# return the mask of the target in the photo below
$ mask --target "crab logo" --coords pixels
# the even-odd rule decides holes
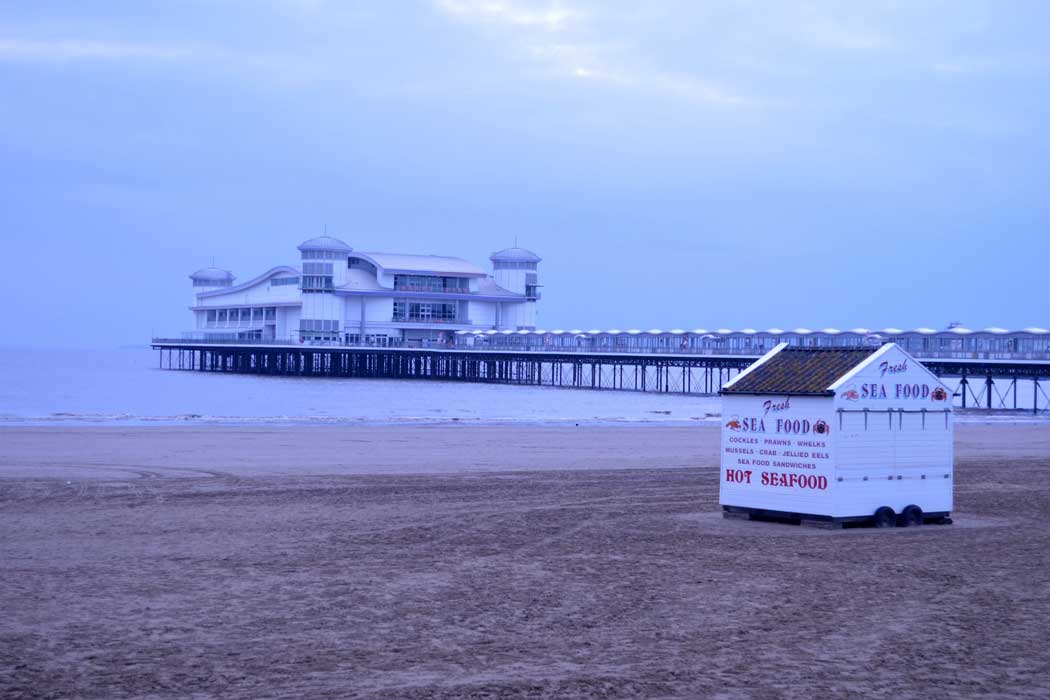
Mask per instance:
[[[830,433],[830,427],[827,422],[823,420],[819,420],[814,423],[813,430],[814,433],[820,435],[826,435]]]
[[[724,426],[729,429],[734,431],[738,431],[742,429],[742,425],[740,421],[738,416],[733,416]]]
[[[931,393],[932,400],[939,402],[946,401],[948,398],[948,393],[944,388],[940,387],[935,387]]]
[[[856,389],[855,385],[850,385],[842,394],[842,398],[849,401],[856,401],[860,399],[859,393]]]

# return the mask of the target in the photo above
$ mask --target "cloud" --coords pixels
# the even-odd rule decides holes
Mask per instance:
[[[112,61],[137,60],[163,61],[168,62],[185,60],[193,56],[194,51],[188,47],[142,44],[108,41],[100,41],[73,39],[57,40],[7,39],[0,37],[0,60],[9,60],[35,62],[65,62],[91,60],[108,60]]]
[[[200,71],[204,70],[209,75],[226,75],[260,84],[288,86],[303,85],[316,77],[316,71],[299,57],[247,51],[232,50],[207,44],[187,43],[151,43],[73,38],[57,39],[16,39],[0,37],[0,62],[64,66],[74,64],[148,65]]]
[[[950,76],[1008,76],[1045,75],[1050,69],[1050,62],[1045,57],[1030,55],[1008,54],[990,55],[978,58],[968,57],[951,60],[940,60],[933,63],[932,70],[938,74]]]
[[[892,48],[894,44],[889,38],[869,29],[862,29],[850,26],[829,16],[811,17],[798,31],[798,37],[805,43],[834,50],[847,51],[872,51]]]
[[[529,53],[533,60],[545,66],[551,73],[564,77],[642,91],[661,93],[700,102],[718,103],[729,105],[743,103],[743,98],[693,76],[648,68],[638,60],[632,60],[625,48],[598,44],[541,44],[530,46]]]
[[[571,22],[584,18],[586,13],[557,4],[551,4],[542,9],[532,9],[523,7],[516,3],[497,0],[437,0],[437,7],[448,14],[467,20],[505,24],[527,27],[536,27],[552,30],[562,29]]]
[[[741,105],[746,99],[697,76],[662,70],[643,57],[634,43],[606,39],[594,42],[593,36],[609,32],[607,18],[597,10],[550,3],[543,9],[526,9],[512,2],[481,0],[435,0],[436,8],[452,17],[500,32],[510,52],[551,77],[606,85],[623,89],[661,93],[694,102],[724,105]]]

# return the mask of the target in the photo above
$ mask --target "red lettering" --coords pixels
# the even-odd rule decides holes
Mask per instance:
[[[726,483],[745,483],[750,484],[752,472],[751,470],[727,469],[725,479]]]
[[[898,384],[896,387],[896,394],[897,398],[903,398],[907,399],[916,398],[928,398],[930,393],[929,385],[907,384]]]
[[[765,486],[779,486],[787,488],[802,488],[814,490],[826,490],[828,487],[828,480],[826,476],[819,476],[793,473],[761,472],[761,484]]]

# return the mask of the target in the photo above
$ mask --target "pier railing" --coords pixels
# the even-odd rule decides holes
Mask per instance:
[[[697,348],[549,346],[502,346],[468,345],[461,342],[415,341],[410,344],[404,341],[391,339],[383,343],[360,341],[355,342],[270,338],[256,339],[204,338],[154,338],[151,343],[170,345],[186,344],[201,345],[250,345],[283,347],[382,348],[443,349],[488,353],[498,353],[606,355],[687,356],[696,356],[758,358],[772,348],[719,348],[713,347]],[[983,352],[920,350],[908,350],[909,354],[921,359],[946,360],[1028,361],[1050,362],[1050,352]],[[461,321],[449,321],[446,323],[465,323]]]

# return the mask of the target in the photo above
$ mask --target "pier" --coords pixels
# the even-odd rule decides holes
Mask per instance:
[[[160,352],[160,366],[166,369],[295,376],[437,380],[704,395],[716,394],[722,385],[754,361],[755,357],[733,356],[647,356],[635,354],[540,353],[449,349],[381,348],[330,346],[280,346],[253,344],[203,344],[198,341],[154,340],[152,347]]]
[[[702,396],[716,394],[725,383],[757,359],[757,354],[658,354],[648,353],[518,351],[451,348],[402,348],[332,345],[276,344],[256,341],[248,342],[154,339],[151,346],[158,351],[161,369],[283,376],[434,380],[645,392]],[[1019,382],[1030,382],[1032,404],[1024,407],[1035,413],[1050,410],[1047,384],[1050,380],[1050,360],[917,358],[939,377],[959,380],[954,402],[958,407],[992,410],[1019,410]]]

